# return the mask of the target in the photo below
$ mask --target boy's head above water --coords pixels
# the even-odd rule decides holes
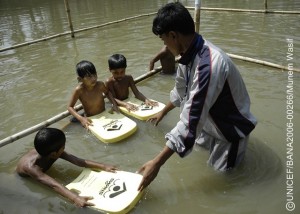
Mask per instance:
[[[47,156],[53,152],[57,152],[62,148],[64,148],[66,140],[65,134],[60,130],[55,128],[42,128],[36,135],[34,141],[34,145],[37,152],[42,156]]]
[[[125,57],[121,54],[115,54],[111,56],[110,56],[108,60],[109,69],[113,76],[116,80],[120,80],[124,77],[127,65],[127,62]]]
[[[123,68],[125,69],[127,66],[126,57],[125,59],[124,55],[120,54],[115,54],[111,56],[110,56],[108,60],[109,70],[114,70],[118,69]]]
[[[90,62],[86,60],[83,60],[79,62],[76,66],[76,70],[78,77],[82,78],[87,77],[89,77],[97,75],[96,69],[94,65]]]

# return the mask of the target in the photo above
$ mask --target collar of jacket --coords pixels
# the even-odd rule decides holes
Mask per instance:
[[[185,53],[183,53],[183,54],[179,60],[179,63],[184,65],[188,65],[195,57],[198,52],[202,49],[204,42],[202,36],[196,33],[189,47]]]

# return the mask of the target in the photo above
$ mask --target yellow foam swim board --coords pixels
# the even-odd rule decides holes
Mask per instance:
[[[137,190],[140,183],[142,179],[142,175],[134,173],[122,171],[118,171],[115,173],[110,172],[102,171],[97,172],[90,169],[85,168],[79,176],[72,182],[66,186],[69,190],[77,192],[81,196],[91,196],[94,198],[88,201],[96,205],[89,207],[105,213],[121,214],[128,213],[137,203],[141,198],[143,193]]]
[[[141,120],[145,120],[149,119],[149,118],[162,110],[165,106],[165,104],[152,100],[158,103],[158,106],[146,106],[144,102],[132,97],[131,97],[123,101],[137,106],[139,110],[135,111],[130,111],[130,112],[124,107],[120,107],[120,110],[124,113],[126,114],[134,117]]]
[[[129,118],[120,113],[112,112],[112,113],[107,110],[97,115],[90,117],[89,117],[92,121],[93,122],[93,126],[89,126],[88,129],[101,141],[105,143],[114,143],[124,139],[128,137],[134,133],[137,129],[137,127],[136,122],[135,122]]]

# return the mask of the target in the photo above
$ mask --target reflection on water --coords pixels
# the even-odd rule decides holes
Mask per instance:
[[[234,60],[242,74],[250,95],[252,104],[251,108],[259,123],[251,136],[245,160],[240,167],[228,173],[219,173],[207,166],[208,152],[196,147],[193,153],[183,159],[175,155],[163,166],[157,178],[148,188],[142,200],[132,212],[137,214],[170,213],[206,214],[235,213],[285,213],[285,169],[286,156],[285,133],[285,104],[287,79],[286,72],[245,62]],[[160,39],[153,35],[151,28],[153,15],[75,34],[74,40],[69,35],[0,53],[1,62],[0,79],[0,139],[4,138],[41,122],[65,110],[72,91],[77,84],[75,70],[76,63],[83,59],[90,60],[96,65],[99,80],[105,80],[110,74],[107,68],[107,58],[114,53],[121,53],[126,56],[128,67],[126,72],[132,74],[135,78],[147,72],[149,60],[163,45]],[[286,38],[294,38],[294,67],[299,67],[300,46],[299,35],[300,24],[298,15],[261,14],[201,11],[201,33],[212,42],[228,52],[286,65]],[[179,109],[173,109],[157,127],[145,122],[135,120],[139,128],[135,134],[119,143],[113,144],[103,144],[78,124],[69,124],[69,117],[51,126],[63,129],[67,137],[66,151],[78,156],[116,165],[124,170],[134,172],[161,150],[165,142],[164,135],[173,128],[179,117]],[[47,213],[98,213],[90,209],[78,209],[52,191],[33,181],[20,178],[14,172],[18,159],[31,148],[34,133],[0,149],[0,213]],[[63,1],[31,0],[33,1],[0,0],[1,48],[68,31],[68,26]],[[106,0],[100,1],[83,0],[79,1],[69,1],[75,30],[144,13],[155,12],[162,5],[169,1],[157,0],[153,1],[133,0]],[[166,103],[174,83],[174,76],[162,75],[158,74],[138,84],[139,89],[147,96]],[[65,185],[79,174],[81,169],[63,160],[59,160],[48,173]],[[245,1],[227,0],[229,1],[202,1],[203,7],[221,7],[255,9],[263,9],[263,0]],[[286,10],[299,10],[300,2],[296,0],[286,1],[274,0],[269,2],[269,9]],[[294,108],[295,130],[298,130],[300,113],[298,74],[294,72]],[[299,163],[298,145],[295,145],[294,162]],[[193,6],[194,0],[183,1],[186,5]],[[293,198],[299,198],[299,189],[295,189]],[[295,176],[295,183],[300,183],[299,178]],[[298,131],[294,138],[299,139]]]

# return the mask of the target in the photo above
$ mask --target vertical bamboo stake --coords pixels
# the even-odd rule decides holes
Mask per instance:
[[[265,11],[266,13],[268,9],[267,0],[264,0],[264,5]]]
[[[67,14],[69,25],[71,32],[71,37],[74,38],[74,34],[73,25],[72,24],[70,11],[69,6],[68,0],[64,0],[65,4],[65,7]]]
[[[195,30],[198,34],[199,33],[200,27],[200,14],[201,0],[195,0],[195,11],[194,18],[195,26]]]

